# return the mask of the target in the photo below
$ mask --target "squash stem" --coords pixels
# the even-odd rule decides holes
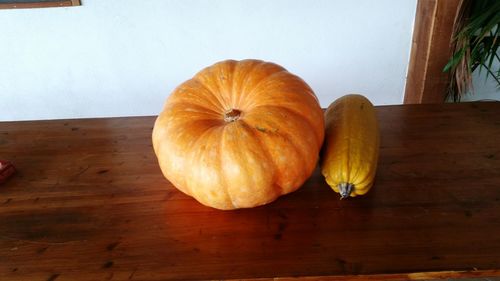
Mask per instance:
[[[350,183],[340,183],[338,187],[340,192],[341,198],[342,199],[349,197],[349,196],[354,189],[354,185]]]
[[[230,109],[224,113],[224,121],[227,122],[233,122],[239,119],[241,114],[241,111],[237,109]]]

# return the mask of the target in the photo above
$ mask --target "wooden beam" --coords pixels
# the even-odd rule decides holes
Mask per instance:
[[[423,103],[443,103],[445,100],[449,74],[442,71],[448,60],[451,54],[450,43],[452,38],[453,24],[458,8],[460,0],[418,0],[412,45],[404,101],[405,104]]]

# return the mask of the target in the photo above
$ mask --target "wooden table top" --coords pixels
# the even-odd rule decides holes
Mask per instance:
[[[154,117],[87,119],[0,123],[0,158],[11,161],[19,172],[0,187],[0,280],[70,280],[267,279],[312,276],[314,280],[364,279],[410,279],[476,276],[500,276],[500,103],[463,103],[459,104],[387,106],[377,107],[381,130],[381,152],[375,185],[368,195],[342,201],[326,184],[317,170],[302,188],[266,206],[234,211],[221,211],[205,207],[178,191],[162,176],[153,153],[150,138]]]

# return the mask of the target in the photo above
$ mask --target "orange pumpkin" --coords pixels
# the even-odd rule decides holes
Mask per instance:
[[[202,70],[191,79],[178,86],[170,96],[155,123],[152,137],[154,149],[164,176],[178,189],[196,199],[202,204],[219,209],[249,208],[268,203],[283,195],[298,189],[311,174],[317,163],[320,148],[324,138],[324,116],[317,99],[310,87],[300,78],[276,64],[257,60],[245,60],[241,61],[227,60],[215,64]]]

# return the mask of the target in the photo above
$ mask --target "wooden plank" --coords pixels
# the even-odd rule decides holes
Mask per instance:
[[[80,1],[78,0],[58,0],[60,1],[54,0],[56,1],[44,1],[36,2],[38,1],[19,3],[0,3],[0,9],[15,9],[36,8],[59,7],[75,6],[80,5]]]
[[[17,166],[18,174],[0,186],[0,280],[100,280],[265,279],[290,280],[307,277],[311,280],[373,280],[382,277],[394,280],[429,277],[444,278],[500,276],[500,168],[500,103],[461,103],[377,107],[381,130],[381,151],[375,186],[366,196],[343,200],[327,186],[318,170],[299,190],[263,207],[233,211],[221,211],[205,207],[178,191],[162,177],[151,147],[151,133],[154,117],[145,117],[15,122],[0,122],[0,156]]]
[[[450,47],[454,19],[457,12],[458,6],[460,0],[418,0],[416,15],[410,60],[405,91],[404,104],[425,103],[444,103],[446,95],[446,90],[448,83],[448,74],[442,71],[450,57],[451,52]]]
[[[371,281],[375,280],[377,281],[381,280],[394,281],[421,280],[433,280],[471,278],[484,278],[484,281],[494,281],[488,277],[500,275],[500,272],[493,270],[485,270],[477,271],[448,271],[434,272],[416,273],[394,274],[357,275],[331,276],[296,277],[261,278],[249,279],[238,279],[236,280],[255,281],[294,281],[298,280],[315,281],[342,281],[346,280],[355,281]],[[500,279],[499,277],[494,280]]]

